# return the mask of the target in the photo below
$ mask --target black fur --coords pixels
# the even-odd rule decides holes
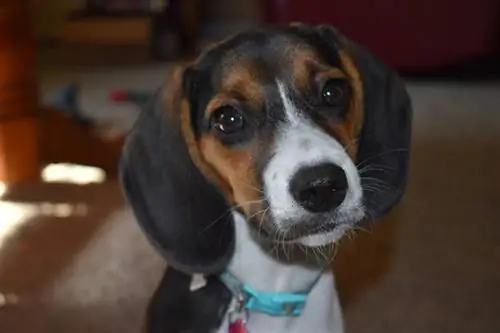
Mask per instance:
[[[145,107],[126,143],[120,167],[124,191],[143,230],[172,268],[167,271],[156,292],[148,311],[148,332],[186,332],[205,333],[221,324],[221,316],[231,297],[228,290],[212,275],[224,270],[233,253],[234,231],[228,205],[216,187],[206,179],[191,160],[181,131],[177,111],[172,119],[167,117],[160,93]],[[340,60],[338,49],[348,47],[353,51],[356,64],[360,70],[364,89],[364,124],[360,135],[357,162],[361,171],[365,166],[372,169],[362,173],[362,185],[378,186],[379,191],[364,191],[365,206],[371,219],[377,220],[399,201],[404,191],[408,172],[412,114],[410,101],[400,77],[366,50],[347,40],[332,28],[301,25],[267,30],[260,29],[240,34],[207,53],[199,63],[185,72],[182,91],[190,103],[195,135],[208,130],[203,114],[206,105],[218,88],[217,83],[224,62],[244,56],[263,60],[271,65],[268,69],[271,76],[282,69],[276,61],[280,50],[289,39],[275,38],[283,35],[308,42],[332,65],[339,66]],[[272,138],[272,125],[280,119],[280,105],[271,98],[270,112],[263,121],[268,130],[260,128],[260,139]],[[188,291],[191,273],[204,273],[210,276],[208,286],[194,293]],[[269,152],[263,150],[256,159],[256,169],[262,170],[266,163],[262,156],[269,156]],[[268,97],[276,95],[272,88],[266,88]],[[377,178],[376,184],[368,178]]]
[[[143,230],[158,250],[172,266],[188,273],[217,273],[224,269],[233,251],[233,232],[232,218],[225,200],[216,187],[209,183],[192,161],[181,131],[179,112],[171,112],[176,115],[172,118],[167,117],[161,91],[145,107],[126,141],[120,166],[121,179],[126,196]]]
[[[206,286],[193,292],[189,291],[191,276],[169,267],[168,267],[156,291],[148,308],[146,316],[146,332],[151,333],[205,333],[214,332],[219,326],[230,302],[232,298],[232,294],[220,280],[215,276],[208,276]]]
[[[368,185],[379,188],[379,191],[364,191],[364,203],[371,220],[378,220],[390,210],[401,198],[406,187],[409,170],[411,136],[412,110],[411,102],[403,83],[397,74],[368,52],[359,48],[358,65],[361,69],[365,94],[365,110],[364,125],[360,137],[357,161],[359,170],[369,170],[361,174],[362,187]],[[374,183],[373,179],[379,179]]]

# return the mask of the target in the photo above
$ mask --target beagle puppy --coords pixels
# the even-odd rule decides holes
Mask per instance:
[[[407,180],[412,117],[411,102],[401,79],[368,51],[348,39],[330,26],[293,25],[255,29],[238,33],[210,48],[193,63],[174,74],[143,110],[125,144],[120,169],[124,191],[140,225],[151,242],[167,261],[169,266],[149,306],[146,323],[146,332],[167,332],[334,333],[343,332],[342,318],[330,262],[335,244],[347,232],[368,221],[376,221],[400,200]],[[195,290],[190,289],[192,274],[203,274],[205,285]]]

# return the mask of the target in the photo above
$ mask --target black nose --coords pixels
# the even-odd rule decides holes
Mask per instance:
[[[347,179],[343,170],[339,167],[333,164],[323,164],[317,166],[304,168],[300,169],[293,177],[290,183],[290,191],[295,200],[306,210],[316,213],[328,211],[340,205],[344,200],[348,186]]]

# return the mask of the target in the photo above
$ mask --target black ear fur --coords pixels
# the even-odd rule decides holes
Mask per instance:
[[[195,333],[214,332],[221,325],[229,305],[233,296],[231,292],[223,283],[218,276],[212,275],[206,277],[206,286],[195,291],[190,291],[190,285],[192,277],[169,267],[166,271],[156,290],[150,303],[146,315],[146,328],[144,332],[151,333],[182,333],[191,332]]]
[[[410,98],[403,82],[396,72],[389,68],[364,48],[357,46],[357,52],[355,60],[360,71],[364,89],[364,122],[358,146],[357,164],[360,171],[363,188],[368,186],[379,190],[364,191],[365,203],[370,219],[377,220],[399,202],[405,190],[409,172],[412,124],[412,107]]]
[[[164,91],[159,91],[145,107],[128,137],[125,144],[120,164],[120,178],[124,192],[140,225],[151,242],[166,259],[170,265],[186,273],[216,273],[224,269],[233,253],[234,244],[234,231],[229,207],[217,187],[208,181],[192,160],[181,127],[180,95],[172,105],[165,106]],[[167,112],[166,107],[174,109]],[[181,84],[182,89],[186,88],[185,84]]]
[[[364,121],[358,144],[357,166],[361,173],[363,188],[370,187],[368,191],[364,189],[364,203],[370,220],[376,220],[383,216],[401,199],[406,186],[409,170],[411,136],[412,110],[411,101],[403,82],[396,72],[387,66],[366,49],[350,41],[333,28],[326,26],[321,26],[317,28],[319,34],[324,40],[326,45],[332,44],[332,41],[351,56],[360,73],[363,82],[364,106]]]

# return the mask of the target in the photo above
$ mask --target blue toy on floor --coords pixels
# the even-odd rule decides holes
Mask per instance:
[[[78,105],[78,100],[80,89],[79,85],[76,83],[72,83],[58,90],[50,103],[50,105],[76,121],[84,125],[94,125],[94,122],[90,118],[83,114],[81,110]]]

